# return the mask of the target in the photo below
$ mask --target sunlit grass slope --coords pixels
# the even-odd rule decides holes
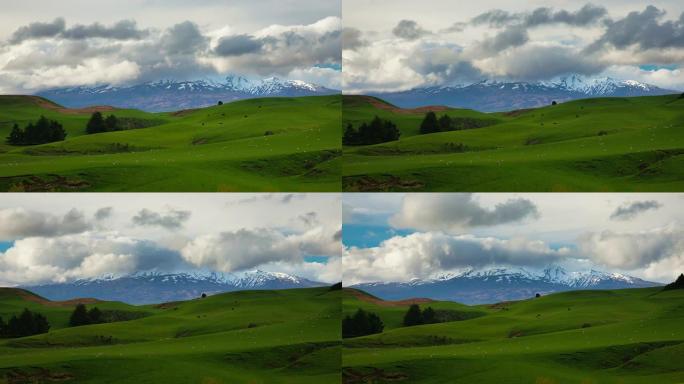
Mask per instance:
[[[450,306],[454,309],[479,311],[482,316],[462,321],[407,327],[397,327],[397,312],[405,313],[408,307],[374,305],[346,292],[343,299],[344,312],[350,313],[359,307],[377,313],[387,326],[382,334],[344,340],[343,355],[344,383],[384,383],[394,382],[419,383],[625,383],[678,383],[684,380],[684,291],[662,292],[660,288],[597,291],[571,291],[523,301],[469,307],[454,303],[433,302],[420,305],[436,307]]]
[[[395,122],[402,133],[399,141],[369,146],[345,147],[343,159],[343,189],[347,191],[543,191],[684,191],[684,99],[679,95],[663,96],[623,98],[603,98],[579,100],[541,108],[503,113],[486,114],[470,110],[435,108],[438,117],[444,114],[456,119],[465,118],[487,121],[489,125],[481,128],[421,135],[418,130],[427,108],[412,110],[402,110],[377,99],[360,96],[343,96],[343,125],[351,123],[355,126],[377,115]]]
[[[133,118],[149,123],[151,127],[90,135],[85,135],[85,126],[93,110],[68,110],[41,98],[22,96],[0,96],[0,190],[13,191],[311,191],[340,191],[340,149],[340,96],[252,99],[201,109],[168,113],[153,114],[131,110],[104,110],[104,116],[112,113],[121,118]],[[23,126],[42,115],[63,123],[68,134],[66,141],[36,146],[22,147],[9,146],[3,142],[15,122]]]
[[[14,290],[0,290],[0,316],[15,313],[25,307],[45,314],[52,325],[50,333],[17,339],[0,339],[0,383],[36,383],[57,381],[67,383],[243,383],[340,383],[340,291],[321,288],[268,291],[245,291],[215,295],[202,299],[158,305],[135,307],[120,303],[100,302],[88,305],[104,309],[144,312],[146,316],[137,320],[68,328],[68,318],[74,303],[57,303],[45,301]]]

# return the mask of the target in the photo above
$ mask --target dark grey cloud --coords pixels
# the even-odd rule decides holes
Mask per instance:
[[[122,40],[141,39],[149,35],[149,30],[139,30],[135,21],[129,20],[123,20],[116,23],[110,27],[97,23],[86,25],[76,25],[67,29],[65,20],[62,18],[58,18],[51,22],[36,22],[19,28],[15,31],[10,39],[10,44],[17,44],[26,40],[58,37],[59,38],[73,40],[82,40],[92,38],[101,38],[117,40]]]
[[[77,25],[62,32],[60,36],[66,39],[74,39],[79,40],[91,38],[101,38],[119,40],[130,40],[141,39],[149,35],[149,30],[139,30],[135,21],[131,20],[122,20],[110,27],[97,23],[89,25]]]
[[[113,207],[104,207],[97,210],[94,215],[95,219],[99,221],[104,220],[110,217],[111,217],[113,211]]]
[[[613,220],[629,220],[635,217],[640,214],[650,210],[656,210],[663,206],[662,204],[654,200],[649,200],[647,201],[639,201],[626,203],[620,206],[611,214],[610,218]]]
[[[483,13],[471,19],[471,24],[476,25],[488,24],[489,25],[499,27],[506,25],[512,22],[518,22],[523,17],[519,14],[512,14],[506,11],[499,9],[496,9]]]
[[[66,26],[66,21],[62,18],[58,18],[53,21],[45,23],[43,22],[35,22],[19,28],[15,31],[10,39],[10,43],[16,44],[29,39],[47,38],[56,36],[64,31]]]
[[[528,46],[519,47],[513,54],[503,56],[499,58],[501,67],[508,78],[521,81],[535,81],[553,78],[557,76],[569,74],[594,75],[606,69],[606,64],[591,55],[583,54],[574,49],[561,46]]]
[[[531,200],[520,198],[514,198],[498,204],[492,208],[483,207],[471,194],[461,193],[457,194],[441,194],[437,195],[427,194],[408,195],[404,197],[401,208],[398,213],[389,220],[394,227],[411,228],[425,230],[458,230],[471,227],[491,226],[516,222],[539,217],[539,213],[535,204]]]
[[[606,8],[599,6],[595,6],[591,4],[585,4],[582,8],[575,12],[571,12],[564,10],[554,11],[549,8],[538,8],[528,15],[526,15],[524,23],[530,27],[548,24],[559,23],[563,23],[576,26],[585,26],[593,24],[604,18],[607,14]]]
[[[497,9],[486,12],[475,17],[471,20],[471,24],[476,25],[480,25],[485,24],[496,27],[501,27],[513,25],[517,25],[523,27],[535,27],[543,25],[562,23],[575,26],[584,26],[594,24],[606,17],[607,13],[606,8],[590,4],[586,4],[580,9],[574,12],[563,10],[556,10],[546,7],[537,8],[530,12],[524,13],[510,13],[503,10]]]
[[[578,244],[581,251],[595,262],[606,266],[627,269],[645,268],[655,263],[668,260],[673,261],[680,259],[684,253],[684,231],[675,227],[664,227],[642,232],[621,233],[610,231],[586,234],[580,237]]]
[[[299,216],[299,218],[305,225],[309,226],[313,226],[319,223],[318,218],[316,212],[309,212],[307,213]]]
[[[586,49],[589,53],[608,45],[621,49],[627,48],[634,45],[644,50],[648,49],[679,48],[684,47],[684,12],[678,20],[661,21],[667,12],[649,4],[642,12],[632,12],[622,19],[608,22],[606,31],[600,38]]]
[[[341,241],[342,239],[342,229],[341,229],[337,231],[333,234],[333,240],[337,242]]]
[[[254,38],[253,36],[242,34],[244,35],[239,35],[224,37],[220,39],[218,44],[214,50],[215,53],[220,56],[239,56],[251,53],[256,53],[260,51],[264,43],[261,39]]]
[[[513,47],[522,46],[530,40],[526,28],[521,26],[510,26],[500,32],[492,38],[484,40],[480,45],[480,48],[485,52],[489,54],[495,54],[508,48]]]
[[[429,34],[429,32],[418,25],[415,21],[411,20],[402,20],[393,28],[392,33],[396,36],[408,40],[415,40],[425,35]]]
[[[271,262],[287,261],[302,261],[302,252],[298,243],[290,240],[280,232],[270,229],[242,229],[234,232],[223,232],[219,234],[202,236],[195,239],[186,245],[181,252],[184,259],[189,263],[198,267],[208,268],[226,272],[237,271],[251,268]]]
[[[181,228],[184,222],[190,218],[192,212],[180,210],[170,210],[163,214],[146,209],[142,209],[138,213],[132,220],[136,225],[145,226],[159,226],[171,230],[173,230]]]
[[[417,72],[425,76],[433,76],[438,77],[441,83],[459,83],[470,82],[483,76],[482,72],[477,68],[468,60],[461,57],[460,54],[449,49],[430,49],[423,51],[421,55],[416,55],[407,59],[407,63]]]
[[[73,209],[62,216],[26,210],[22,208],[14,209],[0,209],[0,239],[9,240],[38,236],[45,237],[57,236],[84,232],[91,228],[83,213],[79,210]]]
[[[345,27],[342,32],[342,43],[343,49],[348,50],[354,50],[367,45],[369,43],[362,38],[362,33],[359,29],[349,27]]]
[[[161,39],[160,43],[165,52],[174,55],[191,55],[206,48],[208,43],[209,39],[203,35],[196,24],[190,21],[186,21],[175,25],[167,29]]]

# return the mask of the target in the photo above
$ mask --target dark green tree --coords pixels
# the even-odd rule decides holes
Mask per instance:
[[[94,112],[91,117],[87,124],[86,129],[87,134],[94,134],[98,133],[105,132],[106,128],[104,120],[102,114],[99,112]]]
[[[107,117],[104,122],[104,128],[106,132],[110,132],[119,130],[119,123],[117,117],[112,114]]]
[[[343,145],[358,145],[358,134],[357,130],[353,128],[352,124],[348,124],[344,131],[343,136]]]
[[[420,129],[420,134],[428,134],[432,133],[439,132],[439,124],[437,120],[436,114],[431,111],[426,113],[425,117],[421,124]]]
[[[413,326],[423,324],[423,320],[421,311],[419,305],[413,303],[409,308],[406,314],[405,314],[403,322],[405,326]]]
[[[75,308],[70,317],[69,325],[73,327],[78,326],[88,325],[90,323],[88,313],[85,305],[79,302]]]
[[[343,338],[358,337],[373,334],[380,333],[384,330],[384,325],[380,318],[376,314],[365,311],[359,308],[353,316],[346,315],[342,322],[342,332]]]
[[[679,276],[674,282],[667,285],[662,289],[664,290],[683,289],[684,289],[684,274],[680,274]]]
[[[13,145],[19,145],[23,144],[24,134],[23,130],[15,123],[8,137],[7,138],[7,143]]]
[[[103,321],[102,316],[102,312],[96,307],[92,307],[88,312],[88,319],[90,324],[95,324],[102,323]]]
[[[33,334],[39,334],[46,333],[50,330],[50,325],[46,317],[43,315],[39,313],[34,313],[34,327],[32,335]]]
[[[7,324],[0,318],[0,337],[7,337],[12,338],[29,336],[48,332],[50,326],[46,317],[38,313],[35,313],[25,308],[19,316],[13,315]]]
[[[439,130],[443,132],[450,131],[452,130],[452,119],[446,114],[439,118],[438,122]]]
[[[430,307],[427,308],[422,311],[422,320],[423,324],[429,324],[436,323],[438,322],[435,311]]]

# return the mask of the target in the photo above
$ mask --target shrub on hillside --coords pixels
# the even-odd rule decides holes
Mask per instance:
[[[15,124],[6,140],[9,145],[35,145],[61,141],[65,139],[67,134],[63,127],[59,122],[47,119],[43,116],[41,116],[36,123],[29,123],[23,130],[16,124]]]
[[[380,318],[376,314],[359,309],[358,309],[356,313],[352,316],[347,315],[342,322],[342,338],[350,338],[380,333],[384,330],[384,325]]]

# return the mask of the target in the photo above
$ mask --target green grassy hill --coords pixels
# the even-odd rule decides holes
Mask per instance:
[[[343,353],[343,383],[375,383],[396,382],[419,383],[522,383],[550,384],[557,383],[669,383],[684,382],[684,369],[681,364],[684,359],[684,290],[662,292],[660,288],[596,291],[571,291],[523,301],[468,307],[455,303],[434,302],[421,304],[422,309],[427,306],[476,311],[482,315],[468,320],[409,327],[397,327],[397,312],[405,313],[409,305],[401,306],[371,303],[368,298],[345,291],[343,298],[343,312],[350,313],[360,307],[378,314],[387,326],[382,334],[344,340]]]
[[[351,191],[551,191],[684,191],[684,99],[677,95],[647,97],[586,99],[530,110],[488,114],[468,110],[430,107],[407,110],[394,107],[378,99],[361,96],[343,96],[343,126],[351,122],[355,127],[377,115],[396,123],[402,134],[399,141],[369,146],[345,147],[343,158],[343,190]],[[418,134],[419,127],[427,109],[435,110],[438,117],[445,114],[455,119],[473,119],[488,123],[486,127],[424,135]]]
[[[52,326],[50,333],[17,339],[0,339],[0,384],[53,382],[78,383],[199,383],[203,384],[236,383],[340,383],[340,292],[321,288],[268,291],[244,291],[217,295],[195,300],[157,305],[135,307],[120,303],[100,302],[87,305],[106,310],[142,312],[146,317],[128,321],[68,328],[68,318],[76,302],[51,302],[25,291],[0,288],[0,316],[6,319],[8,314],[16,314],[25,307],[46,315]]]
[[[245,100],[203,109],[154,114],[131,110],[113,110],[103,107],[104,116],[112,113],[121,118],[135,119],[150,127],[91,135],[85,135],[85,126],[94,108],[76,110],[63,108],[45,99],[28,96],[0,96],[0,190],[11,191],[297,191],[339,191],[341,162],[339,125],[341,96],[288,98],[270,98]],[[63,123],[68,134],[66,141],[36,146],[9,146],[4,141],[14,123],[24,126],[29,122],[37,120],[40,114]]]

